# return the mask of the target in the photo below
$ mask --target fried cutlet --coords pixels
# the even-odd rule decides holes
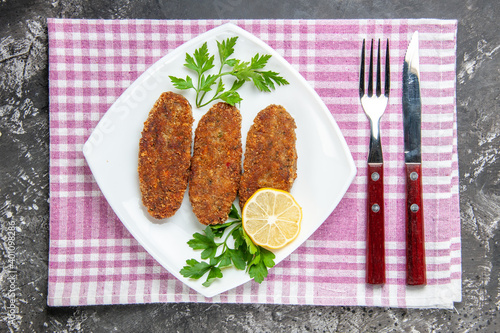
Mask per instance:
[[[241,140],[241,115],[237,108],[226,103],[221,102],[213,105],[210,109],[200,120],[195,132],[194,149],[191,161],[191,169],[189,181],[189,195],[193,210],[200,223],[207,225],[221,224],[227,220],[232,204],[237,195],[241,174],[242,145]]]
[[[242,209],[245,203],[255,191],[261,188],[268,187],[286,191],[290,191],[294,181],[297,176],[297,163],[296,140],[295,130],[296,125],[294,120],[284,107],[277,105],[271,105],[258,113],[247,135],[243,167],[243,172],[240,184],[239,195],[240,206]]]
[[[142,201],[151,216],[157,219],[161,219],[173,216],[181,205],[187,186],[191,156],[192,126],[194,121],[190,104],[183,96],[170,92],[163,92],[151,110],[145,123],[139,145],[139,156],[138,171]]]

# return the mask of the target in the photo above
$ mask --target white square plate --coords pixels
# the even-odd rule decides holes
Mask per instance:
[[[194,91],[178,91],[171,84],[169,75],[184,77],[194,74],[183,66],[186,52],[191,54],[204,43],[208,43],[210,53],[217,55],[216,40],[221,41],[234,36],[238,36],[233,57],[248,61],[256,53],[273,55],[265,68],[278,72],[289,81],[290,85],[278,87],[271,93],[259,92],[249,81],[239,91],[243,99],[239,106],[242,116],[242,141],[244,146],[247,133],[257,113],[270,104],[279,104],[284,106],[296,121],[298,163],[297,170],[298,175],[291,192],[303,210],[302,228],[298,237],[283,249],[274,251],[276,264],[283,260],[307,239],[325,220],[335,208],[349,187],[356,173],[354,162],[344,138],[330,112],[317,94],[300,74],[280,55],[269,46],[245,30],[229,23],[211,30],[187,42],[163,57],[142,74],[117,100],[104,115],[83,147],[85,157],[102,192],[118,217],[142,246],[166,269],[184,283],[206,297],[211,297],[240,285],[250,280],[248,274],[234,268],[223,269],[224,277],[215,281],[210,287],[201,286],[206,277],[196,280],[183,277],[179,272],[189,258],[200,260],[200,252],[190,248],[187,243],[194,233],[202,231],[205,227],[198,222],[192,211],[187,192],[181,207],[174,216],[159,223],[148,214],[141,202],[137,169],[139,141],[144,123],[152,106],[163,91],[172,91],[183,94],[194,106]],[[193,107],[194,127],[211,105],[200,109]]]

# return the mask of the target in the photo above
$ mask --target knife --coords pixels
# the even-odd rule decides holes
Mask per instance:
[[[408,285],[426,285],[426,267],[425,258],[424,235],[423,203],[422,192],[421,135],[421,106],[420,83],[418,30],[413,35],[408,47],[405,57],[403,67],[403,95],[402,100],[404,135],[404,146],[406,177],[406,279]]]

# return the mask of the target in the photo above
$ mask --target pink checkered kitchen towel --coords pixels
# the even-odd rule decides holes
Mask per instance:
[[[212,298],[204,298],[172,276],[143,249],[114,214],[93,178],[82,152],[83,145],[105,112],[130,84],[151,65],[184,42],[227,21],[215,20],[85,20],[49,19],[50,149],[50,232],[48,305],[55,306],[164,302],[216,302],[408,307],[453,307],[453,302],[461,301],[461,255],[456,118],[455,73],[457,21],[451,20],[414,19],[384,20],[242,20],[230,21],[253,34],[271,46],[296,68],[315,89],[330,110],[345,137],[358,169],[358,174],[339,205],[316,232],[285,260],[271,270],[267,279],[260,285],[252,281]],[[391,42],[391,99],[381,125],[385,167],[387,282],[383,287],[365,284],[366,165],[369,136],[369,125],[358,101],[359,49],[363,38],[389,38]],[[404,198],[405,180],[404,176],[401,101],[401,78],[402,62],[411,34],[419,30],[423,107],[422,137],[424,168],[424,189],[428,283],[427,287],[413,288],[405,286]]]

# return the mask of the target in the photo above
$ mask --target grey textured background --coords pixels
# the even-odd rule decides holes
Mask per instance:
[[[183,1],[73,0],[0,0],[0,259],[2,263],[0,274],[0,331],[47,332],[401,332],[495,332],[500,330],[497,315],[500,305],[500,235],[499,224],[500,206],[499,189],[500,167],[499,151],[500,141],[500,2],[496,0],[414,0],[408,1],[384,0],[254,1],[232,0],[204,1],[187,0]],[[422,18],[458,19],[457,78],[458,136],[463,254],[463,301],[453,310],[413,310],[380,308],[215,304],[163,304],[50,308],[46,306],[47,284],[49,190],[48,185],[49,144],[48,105],[47,17],[122,19],[126,18],[183,19],[210,18]],[[10,283],[6,272],[8,236],[8,226],[13,226],[15,231],[17,276],[15,299],[20,309],[14,321],[7,322]]]

